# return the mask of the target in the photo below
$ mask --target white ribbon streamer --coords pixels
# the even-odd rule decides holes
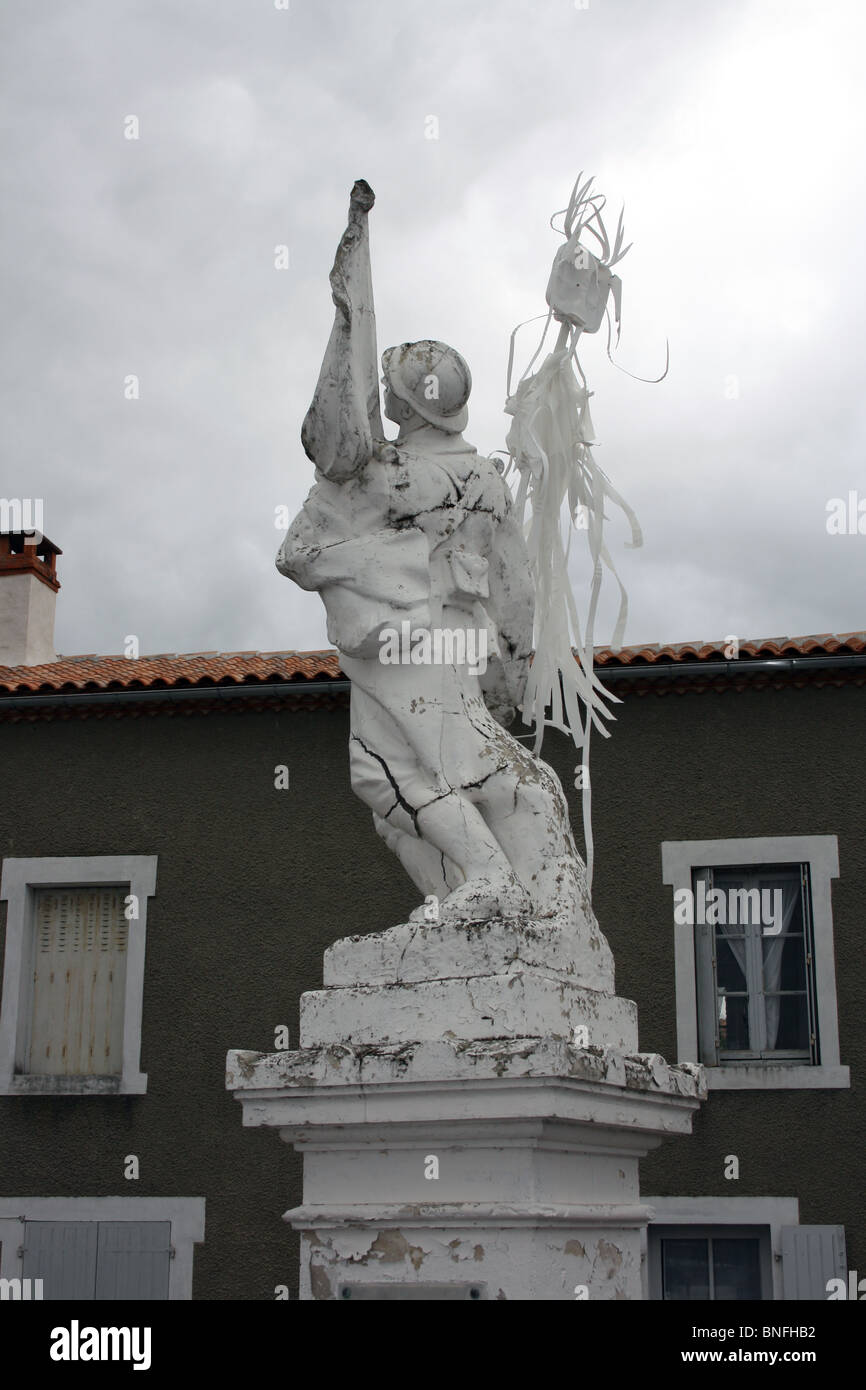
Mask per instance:
[[[622,647],[628,613],[628,597],[604,540],[605,504],[609,502],[623,513],[630,526],[629,549],[644,543],[637,517],[593,457],[592,446],[595,439],[589,404],[591,395],[577,357],[578,340],[594,312],[600,317],[598,290],[603,275],[625,255],[621,213],[612,249],[601,217],[604,201],[580,175],[565,210],[562,236],[577,249],[574,276],[559,252],[548,289],[549,309],[541,339],[514,392],[511,385],[517,327],[511,335],[508,363],[506,412],[513,417],[506,442],[511,468],[517,469],[516,512],[523,524],[535,584],[536,610],[535,650],[522,706],[523,723],[535,726],[535,753],[540,753],[545,728],[553,727],[569,734],[576,748],[583,750],[582,802],[588,887],[592,887],[593,855],[591,795],[588,767],[590,734],[593,728],[609,738],[605,722],[614,718],[609,705],[621,702],[599,681],[593,666],[595,626],[604,568],[610,572],[619,587],[619,607],[611,646]],[[584,630],[567,568],[574,529],[585,529],[593,568]],[[545,341],[552,316],[561,324],[556,346],[530,376]],[[602,253],[600,261],[577,243],[583,230],[594,236]],[[620,280],[607,274],[618,329],[620,316]],[[563,537],[563,509],[567,505],[567,542]],[[610,348],[610,320],[608,316],[608,355]]]

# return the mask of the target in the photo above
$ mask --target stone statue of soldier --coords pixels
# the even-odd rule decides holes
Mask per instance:
[[[595,921],[560,782],[550,768],[505,732],[522,700],[532,647],[534,596],[525,544],[508,489],[496,465],[463,439],[471,381],[468,365],[454,349],[434,339],[402,344],[383,353],[384,415],[400,428],[394,442],[385,441],[380,411],[367,218],[373,194],[362,180],[352,190],[349,218],[330,277],[336,315],[315,395],[303,425],[301,442],[316,467],[316,482],[277,555],[278,569],[305,589],[319,591],[327,611],[329,640],[337,647],[351,686],[350,766],[353,789],[372,811],[376,829],[427,900],[412,916],[460,924],[521,918],[570,924],[601,965],[610,953]],[[386,640],[397,630],[419,639],[408,659],[386,659]],[[452,644],[437,661],[437,645],[419,640],[437,630],[476,639]],[[472,648],[485,656],[473,665],[459,656]]]

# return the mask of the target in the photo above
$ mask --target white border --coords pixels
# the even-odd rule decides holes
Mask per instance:
[[[7,900],[6,944],[0,1017],[0,1094],[31,1095],[145,1094],[148,1077],[140,1071],[140,1058],[146,933],[147,899],[155,894],[157,856],[89,856],[58,858],[5,858],[0,883],[0,900]],[[25,976],[35,888],[125,885],[138,898],[139,918],[129,923],[123,1029],[122,1069],[120,1078],[93,1077],[37,1076],[15,1073],[22,1020],[22,1004],[26,995]]]
[[[837,836],[833,835],[662,842],[661,848],[663,881],[677,890],[692,889],[692,870],[699,867],[748,864],[808,863],[810,867],[817,998],[822,1059],[820,1066],[749,1063],[714,1066],[704,1064],[708,1089],[798,1089],[850,1087],[850,1068],[840,1065],[830,880],[839,875]],[[694,930],[690,924],[675,924],[675,977],[678,1062],[699,1062]]]
[[[205,1198],[121,1197],[0,1197],[0,1278],[23,1278],[23,1255],[19,1254],[23,1238],[23,1224],[27,1221],[171,1221],[170,1242],[175,1252],[169,1263],[169,1301],[192,1300],[194,1244],[203,1242],[205,1231]]]
[[[757,1197],[660,1197],[646,1196],[641,1199],[654,1210],[649,1225],[671,1225],[678,1224],[698,1226],[716,1225],[769,1226],[771,1255],[773,1300],[783,1300],[782,1227],[799,1224],[799,1198]],[[646,1227],[641,1234],[641,1263],[644,1300],[649,1300],[648,1240]]]

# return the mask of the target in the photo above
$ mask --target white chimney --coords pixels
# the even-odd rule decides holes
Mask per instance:
[[[38,665],[55,661],[54,630],[56,595],[60,587],[56,574],[56,556],[63,552],[46,537],[18,532],[0,533],[0,666]]]

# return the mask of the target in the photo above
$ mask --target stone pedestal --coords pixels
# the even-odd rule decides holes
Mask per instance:
[[[384,1297],[546,1299],[641,1299],[640,1234],[650,1215],[639,1199],[638,1160],[667,1136],[690,1132],[693,1113],[705,1094],[701,1069],[637,1052],[636,1006],[601,987],[611,980],[608,960],[576,968],[567,937],[550,925],[498,921],[475,927],[408,924],[383,933],[339,941],[325,955],[325,988],[301,998],[301,1050],[271,1054],[229,1053],[227,1084],[243,1105],[244,1125],[271,1125],[304,1156],[304,1204],[284,1216],[302,1235],[301,1299]]]

